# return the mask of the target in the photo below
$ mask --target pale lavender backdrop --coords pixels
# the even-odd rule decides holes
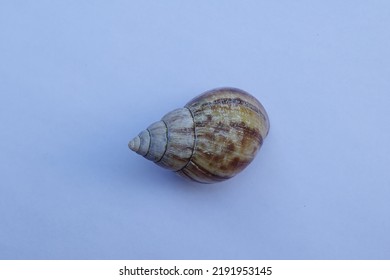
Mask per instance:
[[[390,1],[151,1],[32,1],[0,0],[0,259],[390,259]],[[258,157],[246,170],[232,180],[216,185],[200,185],[188,182],[130,152],[127,147],[128,140],[172,109],[180,107],[197,94],[219,86],[234,86],[249,91],[262,101],[270,116],[271,130]]]

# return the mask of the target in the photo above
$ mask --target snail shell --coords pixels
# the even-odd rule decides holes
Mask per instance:
[[[160,121],[154,123],[128,143],[129,148],[160,166],[176,172],[183,176],[200,183],[212,183],[221,181],[231,178],[241,171],[253,160],[269,131],[269,120],[265,109],[257,99],[245,91],[234,88],[218,88],[204,93],[194,98],[182,108],[174,110],[165,115]]]

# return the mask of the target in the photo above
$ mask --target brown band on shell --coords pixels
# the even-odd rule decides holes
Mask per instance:
[[[207,107],[215,105],[237,105],[241,105],[246,107],[254,111],[259,114],[262,114],[258,107],[255,106],[250,103],[245,101],[240,98],[236,97],[238,98],[223,98],[217,99],[211,102],[204,103],[201,107]]]
[[[222,105],[234,105],[243,106],[247,108],[252,110],[258,114],[262,120],[262,126],[261,133],[263,138],[267,137],[269,130],[269,119],[266,111],[261,103],[253,96],[247,92],[243,90],[237,88],[229,87],[224,87],[207,91],[201,94],[194,98],[186,104],[186,106],[193,109],[205,106]]]
[[[185,167],[186,168],[191,161],[192,158],[194,154],[194,152],[196,148],[196,141],[197,137],[195,129],[195,125],[192,127],[192,131],[194,136],[193,143],[193,147],[191,155],[188,160],[187,164],[177,171],[178,172],[182,171]],[[193,114],[191,110],[186,106],[184,106],[185,110],[186,108],[190,114],[192,118],[193,123],[195,124],[194,115]]]
[[[228,179],[232,177],[230,176],[222,176],[212,173],[208,170],[192,161],[190,161],[188,165],[183,169],[179,171],[180,174],[184,174],[187,177],[195,181],[202,183],[207,183],[220,182]]]
[[[218,106],[225,106],[223,105],[230,106],[242,106],[249,109],[253,111],[261,117],[265,123],[268,123],[268,117],[263,113],[261,109],[248,102],[243,100],[239,98],[221,98],[210,102],[203,103],[201,106],[192,106],[194,107],[192,108],[197,107],[193,114],[196,114],[197,112],[205,110],[205,108],[214,108]],[[210,120],[211,115],[203,122],[197,123],[197,125],[202,126],[206,126]],[[268,127],[266,133],[268,134]]]
[[[242,130],[244,134],[243,140],[249,137],[253,137],[254,138],[259,139],[260,143],[261,146],[263,142],[263,138],[260,133],[258,129],[255,129],[250,127],[245,124],[245,122],[234,122],[232,121],[229,123],[230,127]]]

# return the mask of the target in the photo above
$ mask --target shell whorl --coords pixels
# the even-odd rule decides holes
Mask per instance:
[[[178,171],[187,165],[193,152],[194,142],[194,122],[190,111],[186,108],[182,108],[171,111],[167,114],[159,121],[151,125],[128,143],[129,148],[148,159],[163,167],[173,171]]]
[[[148,159],[163,167],[176,172],[180,175],[201,183],[212,183],[221,181],[231,178],[244,169],[255,157],[269,131],[269,121],[266,111],[259,101],[247,92],[233,88],[221,88],[208,91],[196,97],[186,104],[183,108],[174,110],[165,115],[160,121],[153,124],[129,142],[129,148]]]

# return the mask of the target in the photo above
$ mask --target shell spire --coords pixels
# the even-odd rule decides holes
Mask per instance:
[[[128,144],[129,149],[130,149],[135,152],[138,153],[140,146],[140,137],[138,136],[134,137]]]
[[[128,145],[131,150],[143,156],[145,156],[148,152],[151,140],[149,131],[148,130],[144,130],[131,140]]]

